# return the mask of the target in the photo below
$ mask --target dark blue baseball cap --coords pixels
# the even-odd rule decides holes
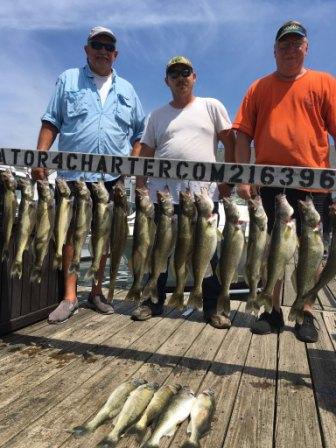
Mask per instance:
[[[278,41],[283,37],[288,34],[296,34],[301,36],[302,37],[307,37],[307,32],[306,30],[299,22],[295,21],[288,21],[280,27],[276,35],[276,36],[275,40]]]

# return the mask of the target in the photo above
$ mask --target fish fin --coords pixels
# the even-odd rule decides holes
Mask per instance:
[[[79,277],[80,276],[79,263],[71,263],[69,267],[68,272],[70,274],[75,274]]]
[[[190,420],[187,427],[187,434],[190,434],[192,431],[192,427],[191,420]]]
[[[184,294],[182,293],[174,292],[171,296],[168,302],[168,305],[171,307],[175,307],[179,309],[183,309],[184,305]]]
[[[8,260],[9,256],[9,250],[4,248],[2,252],[2,262],[6,260]]]
[[[166,437],[173,437],[176,431],[177,427],[176,424],[170,431],[165,434]]]
[[[260,309],[260,306],[255,296],[250,296],[250,294],[247,298],[245,309],[245,311],[246,313],[255,314],[257,315]]]
[[[228,316],[230,312],[231,308],[230,307],[230,296],[225,294],[226,293],[220,293],[220,294],[217,301],[217,309],[219,313],[224,312],[225,315]]]
[[[41,272],[41,268],[35,267],[34,267],[31,272],[30,277],[30,282],[37,283],[41,283],[41,277],[42,273]]]
[[[77,426],[72,429],[71,432],[76,438],[86,435],[89,431],[86,426]]]
[[[63,269],[62,268],[62,255],[59,255],[55,254],[54,257],[53,264],[53,268],[59,270]]]
[[[187,300],[187,305],[201,311],[203,309],[202,292],[203,291],[197,292],[193,290],[192,290],[189,295],[188,302]]]
[[[85,281],[86,280],[94,279],[93,280],[96,285],[98,283],[98,279],[97,270],[93,269],[93,267],[91,266],[86,273],[84,277]],[[70,273],[70,269],[69,267],[69,271]]]
[[[291,276],[291,281],[294,291],[297,292],[297,279],[296,275],[297,271],[298,270],[294,269]]]
[[[14,261],[11,267],[10,274],[11,277],[17,277],[20,279],[21,279],[22,273],[22,262]]]
[[[266,312],[271,312],[273,305],[273,298],[272,294],[267,293],[262,291],[257,296],[257,303],[260,307],[263,306],[264,306]]]
[[[131,287],[131,288],[128,292],[125,298],[125,300],[136,301],[136,302],[140,302],[141,298],[141,288],[139,288]]]

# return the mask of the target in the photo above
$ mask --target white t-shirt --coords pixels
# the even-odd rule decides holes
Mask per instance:
[[[102,105],[103,106],[105,102],[112,84],[112,73],[106,76],[101,76],[94,73],[93,75],[94,77],[94,82],[96,86],[99,93]]]
[[[205,162],[215,162],[218,143],[218,132],[232,128],[231,121],[223,104],[216,99],[196,97],[193,102],[182,109],[177,109],[168,104],[154,111],[149,116],[141,142],[154,149],[156,158],[187,160]],[[173,203],[179,203],[179,191],[184,191],[189,187],[192,192],[199,192],[201,186],[208,186],[210,195],[214,201],[218,200],[218,191],[216,183],[182,180],[149,178],[150,195],[152,200],[157,203],[156,191],[164,189],[167,184],[173,197]]]

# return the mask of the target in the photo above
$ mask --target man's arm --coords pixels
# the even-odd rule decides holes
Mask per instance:
[[[241,131],[237,131],[237,137],[235,147],[235,161],[238,163],[249,163],[251,156],[251,146],[252,138],[247,134]],[[251,196],[251,186],[248,184],[237,184],[237,193],[242,199],[248,200]]]
[[[57,127],[47,121],[42,121],[42,123],[38,138],[37,147],[38,150],[45,151],[49,150],[52,145],[57,137],[58,131]],[[32,171],[32,176],[34,180],[42,179],[46,179],[48,175],[48,170],[45,168],[33,168]]]
[[[134,147],[133,150],[132,155],[137,156],[144,157],[153,158],[156,150],[143,143],[142,143],[138,146],[140,146],[139,151],[138,153],[134,153]],[[137,176],[136,181],[136,188],[142,188],[146,185],[147,179],[145,176]]]
[[[235,132],[231,129],[226,130],[222,130],[218,135],[218,140],[222,142],[224,146],[224,162],[231,163],[235,161],[234,157],[235,139]],[[225,197],[229,197],[231,192],[232,187],[227,184],[228,183],[222,183],[218,184],[219,196],[220,198]]]

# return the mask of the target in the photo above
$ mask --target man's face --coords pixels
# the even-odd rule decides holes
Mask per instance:
[[[115,49],[115,45],[112,39],[106,35],[103,34],[95,36],[85,47],[85,50],[89,64],[92,70],[99,75],[103,76],[107,76],[111,72],[111,68],[118,54],[118,53]],[[106,46],[102,46],[101,44],[106,44]]]
[[[192,94],[193,87],[195,83],[196,79],[196,75],[191,68],[183,64],[174,64],[169,70],[166,76],[165,81],[167,85],[171,90],[175,97],[182,97],[187,96]]]
[[[280,73],[291,75],[297,73],[302,69],[304,64],[304,60],[308,50],[308,43],[307,39],[296,34],[288,34],[281,39],[275,43],[274,49],[274,53],[277,67]]]

